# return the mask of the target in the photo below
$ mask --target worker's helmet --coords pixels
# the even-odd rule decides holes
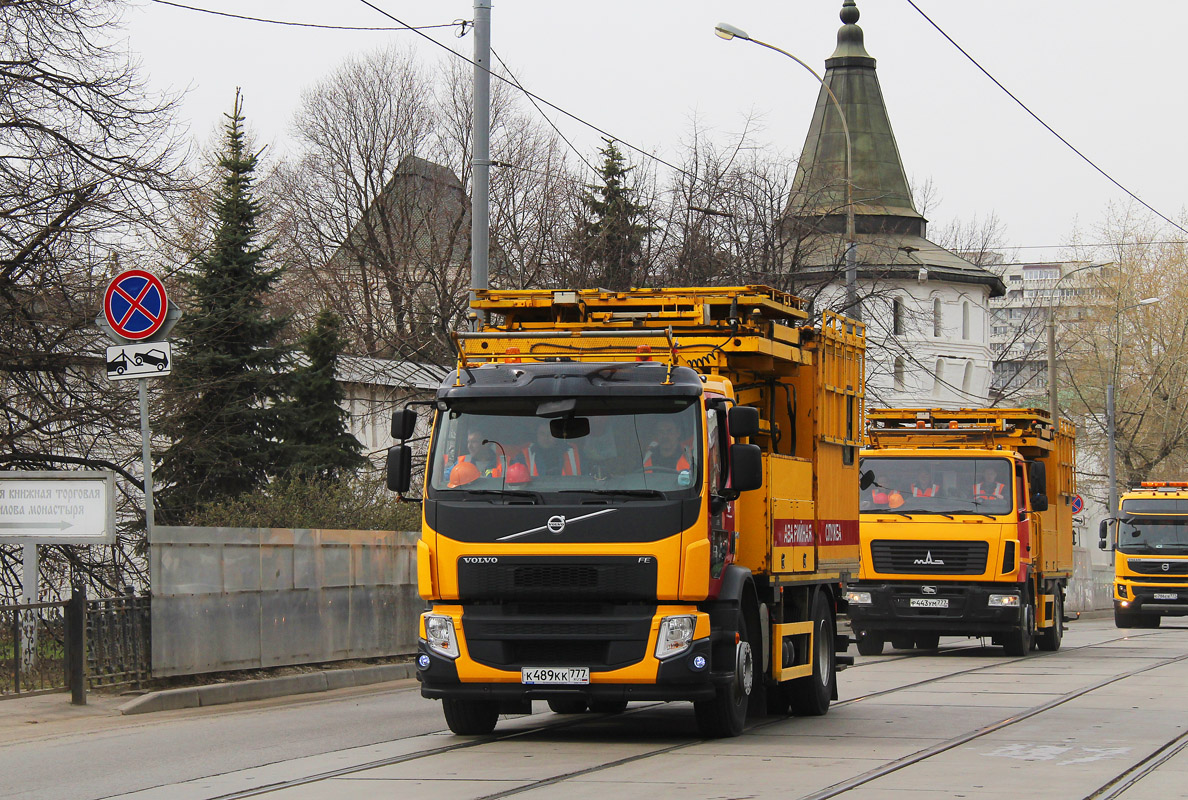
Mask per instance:
[[[479,469],[469,461],[461,461],[455,465],[450,473],[448,485],[449,488],[455,488],[469,484],[480,477]]]
[[[527,483],[530,479],[530,475],[526,464],[516,462],[510,465],[507,470],[506,482],[509,484],[518,484]]]
[[[905,501],[902,495],[898,491],[894,491],[889,495],[888,504],[891,509],[896,509],[903,505]]]

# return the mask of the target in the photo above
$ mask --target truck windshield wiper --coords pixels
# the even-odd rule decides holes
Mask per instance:
[[[503,490],[493,489],[463,489],[469,495],[496,495],[506,497],[524,497],[533,500],[534,504],[543,504],[543,499],[540,493],[532,491],[507,489]]]
[[[654,489],[572,489],[570,490],[563,490],[558,493],[563,494],[585,494],[638,497],[657,498],[663,499],[665,496],[662,491]]]

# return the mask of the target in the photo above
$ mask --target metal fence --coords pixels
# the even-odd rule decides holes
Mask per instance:
[[[151,650],[150,599],[147,595],[137,596],[128,588],[124,596],[86,601],[86,672],[90,688],[136,684],[149,679],[151,670]]]
[[[0,606],[0,660],[3,664],[0,674],[0,696],[23,694],[62,689],[68,685],[66,619],[66,603],[58,602]]]

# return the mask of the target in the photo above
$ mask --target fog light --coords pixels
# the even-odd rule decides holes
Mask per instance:
[[[1123,600],[1125,601],[1120,601],[1119,605],[1124,608],[1126,608],[1130,606],[1130,602]]]
[[[707,665],[707,661],[705,657],[701,655],[696,655],[691,661],[692,669],[699,671],[704,669]]]
[[[662,618],[655,651],[655,658],[662,659],[682,653],[690,647],[696,626],[696,618],[691,615],[682,615]]]
[[[418,656],[417,663],[419,668],[423,670],[427,669],[430,665],[430,658],[427,654],[422,654]]]
[[[872,604],[872,596],[870,592],[858,591],[846,591],[846,599],[849,604],[864,605]]]
[[[426,643],[430,650],[450,658],[456,658],[460,655],[453,622],[451,617],[427,613],[423,615],[426,633]]]
[[[990,594],[988,601],[988,607],[1019,607],[1020,603],[1020,596],[1012,594]]]

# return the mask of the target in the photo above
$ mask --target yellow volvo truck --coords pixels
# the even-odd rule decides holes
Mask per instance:
[[[867,444],[862,453],[860,533],[863,558],[858,581],[848,587],[849,614],[860,654],[878,655],[888,640],[897,649],[934,649],[941,635],[989,637],[1011,655],[1025,655],[1036,643],[1044,650],[1059,650],[1063,633],[1065,591],[1073,568],[1072,500],[1075,495],[1075,427],[1065,419],[1054,425],[1045,409],[879,409],[870,411]]]
[[[479,291],[474,305],[488,320],[478,331],[456,334],[459,364],[437,390],[424,472],[423,529],[417,552],[418,589],[431,608],[421,616],[418,672],[423,697],[441,699],[447,724],[457,734],[491,732],[500,713],[525,713],[539,699],[559,713],[616,712],[632,700],[693,701],[699,729],[711,736],[738,735],[749,713],[823,714],[836,696],[836,673],[849,639],[835,635],[842,585],[858,568],[858,453],[863,429],[864,330],[861,324],[829,313],[814,327],[799,298],[762,286],[623,291]],[[388,486],[408,492],[413,451],[403,442],[390,449]],[[417,418],[413,408],[394,414],[393,437],[410,439]]]
[[[1117,518],[1103,520],[1100,525],[1100,545],[1102,550],[1114,550],[1115,573],[1113,600],[1116,626],[1120,628],[1153,628],[1159,626],[1162,616],[1188,616],[1188,482],[1143,482],[1138,489],[1122,494]]]

